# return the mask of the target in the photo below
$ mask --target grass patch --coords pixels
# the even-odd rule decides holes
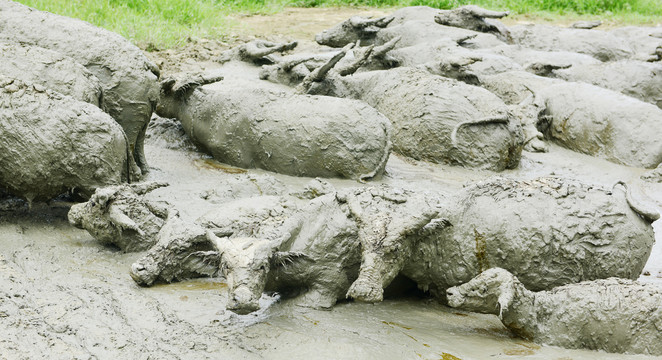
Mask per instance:
[[[511,10],[516,20],[526,14],[528,20],[542,20],[560,22],[565,18],[570,19],[600,18],[614,24],[657,24],[662,22],[662,1],[658,0],[252,0],[110,0],[18,0],[23,4],[39,9],[63,15],[82,19],[98,26],[117,32],[143,48],[164,48],[175,47],[185,42],[188,37],[209,38],[223,38],[235,24],[228,16],[239,14],[267,14],[277,12],[288,6],[306,7],[339,6],[401,7],[407,6],[425,5],[442,9],[448,9],[471,3],[495,10]]]
[[[48,0],[20,0],[19,2],[38,9],[87,21],[95,25],[118,33],[144,48],[166,48],[181,45],[188,37],[211,38],[221,38],[233,24],[228,15],[240,13],[271,13],[281,10],[289,2],[285,0],[260,0],[256,1],[240,0],[228,1],[208,0]]]

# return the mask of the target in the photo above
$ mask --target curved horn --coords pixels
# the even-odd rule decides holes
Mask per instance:
[[[169,93],[171,92],[173,87],[176,82],[175,78],[169,77],[161,81],[160,86],[161,84],[161,90],[165,92],[165,93]]]
[[[350,75],[356,72],[360,67],[364,65],[373,52],[374,45],[369,45],[365,50],[361,56],[356,59],[351,63],[343,67],[338,69],[338,73],[342,76]]]
[[[472,35],[468,35],[464,36],[454,39],[455,43],[459,45],[462,45],[468,41],[473,39],[477,37],[477,34],[470,34]]]
[[[295,41],[288,43],[277,43],[261,40],[257,40],[246,43],[241,49],[244,55],[250,59],[258,59],[266,56],[276,52],[282,52],[294,49],[299,43]]]
[[[354,16],[348,20],[351,25],[356,28],[364,28],[370,26],[375,26],[381,28],[386,27],[390,22],[394,20],[394,16],[387,16],[375,19],[371,19],[370,17],[366,17]]]
[[[323,80],[331,69],[346,55],[348,51],[352,49],[356,45],[353,43],[349,43],[351,44],[346,45],[342,50],[332,57],[328,62],[314,70],[303,79],[301,83],[297,88],[297,91],[301,93],[306,93],[311,87],[314,82],[318,82]]]
[[[398,36],[381,45],[373,48],[372,52],[371,57],[376,58],[384,56],[386,53],[394,49],[395,45],[400,41],[402,37]]]
[[[131,189],[138,195],[144,195],[156,189],[169,186],[169,183],[165,182],[153,181],[148,182],[136,183],[130,185]]]
[[[547,76],[551,75],[554,70],[567,69],[573,66],[570,64],[555,64],[539,62],[534,62],[526,66],[525,70],[539,76]]]

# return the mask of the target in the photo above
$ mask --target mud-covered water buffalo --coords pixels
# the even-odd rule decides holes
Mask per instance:
[[[180,82],[170,80],[164,81],[161,100],[157,111],[161,116],[179,119],[193,142],[218,160],[236,166],[247,168],[257,168],[297,176],[342,177],[356,179],[368,179],[380,174],[383,170],[391,148],[391,126],[388,120],[374,109],[359,101],[329,97],[301,95],[284,88],[275,89],[264,86],[269,84],[238,82],[219,83],[202,89],[199,84],[217,82],[220,77],[210,77],[206,80],[194,78]]]
[[[564,178],[541,178],[527,181],[497,178],[470,185],[455,195],[448,206],[449,212],[442,215],[453,225],[445,227],[433,236],[422,238],[413,251],[411,259],[405,263],[402,273],[416,282],[420,288],[442,297],[446,288],[466,282],[489,267],[502,267],[514,273],[530,290],[541,290],[575,282],[612,277],[635,279],[639,276],[651,251],[655,239],[651,224],[660,214],[648,208],[646,203],[634,198],[631,190],[625,191],[620,187],[612,189]]]
[[[369,269],[363,270],[364,264],[370,266],[374,251],[383,256],[405,256],[403,252],[382,253],[374,246],[391,245],[397,248],[403,237],[416,236],[437,214],[436,199],[395,189],[381,188],[360,189],[329,193],[312,200],[289,218],[279,227],[260,234],[258,238],[217,238],[210,232],[210,236],[221,254],[221,265],[227,275],[230,297],[229,309],[242,313],[258,310],[258,300],[264,291],[277,291],[294,298],[294,302],[302,306],[327,308],[332,306],[340,299],[351,297],[356,293],[374,290],[373,296],[382,296],[382,285],[367,290],[363,284],[373,285],[371,281],[375,276]],[[362,246],[370,250],[361,251]],[[363,276],[357,279],[359,272]]]
[[[662,32],[659,27],[627,26],[623,27],[618,27],[609,31],[613,35],[626,40],[637,54],[635,60],[654,62],[660,61],[660,51],[662,48]]]
[[[480,85],[497,95],[507,103],[529,109],[527,116],[521,119],[523,124],[527,128],[534,125],[548,138],[571,150],[602,158],[613,162],[633,167],[654,168],[662,162],[662,144],[656,135],[662,131],[662,110],[656,106],[614,91],[590,84],[578,82],[570,82],[538,76],[523,70],[476,77]]]
[[[148,200],[142,196],[159,187],[167,186],[166,183],[151,182],[139,184],[125,184],[99,188],[94,193],[87,202],[73,205],[68,214],[69,222],[76,227],[87,230],[97,241],[106,244],[112,244],[127,252],[140,251],[148,249],[156,243],[156,237],[164,224],[168,211],[168,205]]]
[[[481,8],[475,5],[467,5],[448,10],[440,10],[435,17],[435,22],[444,25],[462,28],[480,32],[493,34],[505,41],[510,40],[509,31],[502,23],[496,20],[505,17],[510,13],[507,11],[492,11]]]
[[[373,207],[374,219],[366,219],[374,230],[361,237],[363,262],[359,276],[348,295],[359,300],[373,302],[382,300],[381,291],[400,273],[416,282],[419,288],[443,299],[446,288],[466,282],[489,267],[504,267],[518,275],[523,283],[531,289],[540,290],[571,283],[614,276],[635,279],[640,275],[649,255],[655,238],[650,223],[660,217],[658,213],[619,190],[611,190],[569,179],[549,178],[521,181],[496,178],[470,186],[443,202],[442,206],[433,208],[414,197],[408,197],[411,208],[429,221],[419,226],[417,236],[401,236],[386,242],[386,228],[404,220],[401,215],[381,224],[376,219],[385,216],[382,206]],[[350,209],[358,207],[348,200]],[[360,228],[365,221],[357,220]],[[435,216],[423,216],[434,211]],[[352,214],[361,213],[353,209]]]
[[[389,16],[374,19],[357,16],[352,17],[316,35],[315,39],[318,44],[334,47],[342,47],[358,41],[365,45],[382,45],[397,37],[401,39],[397,47],[406,47],[418,44],[436,41],[442,38],[452,38],[475,37],[474,45],[478,47],[490,47],[504,44],[495,35],[461,28],[454,26],[448,26],[435,23],[435,15],[439,14],[439,10],[423,7],[402,8]],[[450,17],[461,23],[465,23],[466,19],[451,14]],[[477,8],[486,12],[487,10]]]
[[[613,62],[593,64],[576,64],[566,69],[555,70],[552,75],[555,77],[568,81],[579,82],[584,82],[619,92],[645,102],[650,103],[662,108],[662,68],[662,64],[654,62],[647,62],[631,60],[622,60]]]
[[[536,94],[544,99],[545,108],[540,117],[541,121],[538,126],[544,134],[563,146],[576,151],[606,159],[613,162],[636,167],[653,168],[662,163],[662,144],[656,134],[662,131],[662,110],[656,106],[613,91],[588,84],[576,83],[569,87],[565,82],[548,87]]]
[[[259,196],[252,198],[245,198],[235,201],[225,202],[223,206],[204,215],[193,223],[182,220],[175,209],[169,209],[167,218],[156,238],[156,244],[142,257],[132,265],[131,276],[140,286],[150,286],[157,282],[169,282],[194,277],[214,275],[220,271],[220,254],[213,241],[209,240],[206,231],[211,230],[220,236],[229,237],[259,236],[261,228],[270,229],[280,226],[296,209],[296,204],[278,196]]]
[[[504,45],[488,49],[479,49],[475,52],[479,54],[495,54],[501,56],[508,57],[521,66],[529,71],[536,73],[532,67],[536,64],[541,64],[556,68],[565,68],[584,65],[602,64],[602,62],[588,55],[574,52],[557,50],[555,51],[544,51],[531,49],[516,45]]]
[[[615,278],[566,285],[547,291],[531,292],[516,277],[506,270],[492,267],[466,283],[446,290],[449,306],[466,310],[498,315],[505,326],[519,336],[538,343],[569,348],[582,348],[619,353],[633,353],[653,355],[662,355],[662,289],[656,285]]]
[[[348,76],[341,76],[336,72],[331,72],[321,81],[311,83],[307,92],[362,100],[376,109],[390,120],[393,126],[393,151],[417,159],[497,171],[518,167],[523,143],[522,134],[516,122],[511,116],[506,105],[497,97],[484,89],[455,80],[433,75],[423,70],[408,68],[397,68],[391,70],[363,72]]]
[[[316,76],[308,76],[296,87],[302,92],[362,100],[386,116],[392,124],[393,151],[417,159],[496,171],[518,166],[524,141],[519,124],[511,116],[506,105],[497,97],[484,89],[455,80],[431,74],[425,70],[409,68],[399,68],[388,70],[355,73],[370,56],[372,47],[368,47],[352,63],[339,65],[344,53],[348,51],[346,47],[326,63],[315,70]],[[277,67],[263,68],[262,77],[266,80],[281,83],[288,73]]]
[[[128,157],[129,149],[125,134],[120,126],[108,115],[95,106],[49,90],[40,85],[29,84],[0,75],[0,185],[14,195],[31,200],[49,200],[68,191],[75,190],[85,196],[91,195],[97,187],[127,182],[130,170],[135,164],[132,157]]]
[[[363,301],[374,302],[383,300],[383,291],[399,273],[410,278],[421,288],[443,299],[447,288],[466,282],[489,267],[504,267],[521,277],[522,282],[531,289],[548,289],[565,284],[614,276],[636,279],[643,268],[654,241],[650,223],[660,215],[633,200],[631,194],[592,186],[576,181],[553,178],[519,181],[498,178],[472,186],[449,198],[383,187],[350,189],[332,192],[314,199],[294,212],[283,211],[281,202],[272,220],[265,209],[239,214],[234,208],[205,218],[204,225],[210,229],[207,251],[216,251],[219,265],[229,279],[230,308],[239,312],[253,312],[263,291],[277,291],[297,298],[296,302],[305,306],[328,307],[346,296]],[[152,282],[163,269],[166,274],[177,268],[186,256],[169,256],[168,252],[181,253],[184,247],[177,243],[159,248],[156,254],[136,267],[151,270]],[[231,227],[236,216],[244,219],[242,229]]]
[[[277,291],[292,298],[299,305],[311,307],[332,307],[338,299],[344,299],[347,289],[357,276],[360,263],[359,245],[356,224],[347,217],[346,209],[342,208],[335,198],[335,193],[314,199],[280,224],[274,224],[261,229],[248,238],[245,231],[239,233],[239,237],[218,238],[212,232],[207,234],[221,255],[221,266],[227,279],[230,296],[228,309],[240,313],[248,313],[258,309],[258,301],[264,291]]]
[[[514,43],[529,48],[546,51],[555,51],[562,50],[586,54],[592,56],[601,61],[611,61],[629,58],[635,54],[626,40],[603,31],[582,29],[564,28],[547,25],[537,25],[518,25],[510,27],[511,36]]]
[[[38,46],[61,53],[72,58],[84,66],[100,80],[103,92],[101,108],[112,116],[122,127],[128,139],[130,149],[135,161],[143,172],[147,172],[147,164],[144,155],[143,144],[145,131],[158,98],[159,90],[158,80],[159,70],[138,48],[119,35],[104,29],[98,28],[83,21],[36,10],[12,1],[0,0],[0,39]]]
[[[517,25],[508,28],[513,42],[524,47],[546,51],[567,51],[586,54],[602,61],[614,61],[628,59],[637,59],[648,58],[654,52],[655,47],[644,50],[634,44],[630,38],[622,36],[618,36],[611,32],[597,30],[566,28],[555,26],[535,24],[537,25]]]
[[[228,309],[240,313],[248,313],[259,309],[258,301],[264,291],[277,291],[293,299],[295,303],[306,307],[327,308],[333,306],[338,299],[344,299],[348,288],[356,278],[361,260],[360,255],[356,224],[347,217],[346,210],[339,205],[335,198],[335,193],[315,199],[286,221],[269,236],[263,233],[261,237],[240,237],[218,238],[211,231],[207,233],[221,255],[221,266],[227,279],[230,296]]]
[[[60,53],[46,49],[21,43],[7,42],[0,41],[0,74],[47,88],[81,101],[87,102],[99,107],[102,96],[100,82],[92,73],[83,66],[72,59]]]
[[[220,260],[219,253],[208,239],[205,229],[199,225],[182,220],[177,209],[169,209],[165,222],[156,236],[156,242],[150,249],[147,254],[133,264],[129,273],[131,277],[139,286],[150,286],[159,281],[164,282],[169,282],[203,276],[215,276],[219,274],[220,267]]]

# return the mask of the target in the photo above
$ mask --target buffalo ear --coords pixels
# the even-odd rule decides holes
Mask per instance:
[[[286,252],[281,252],[277,251],[273,253],[270,259],[271,265],[273,267],[286,267],[290,265],[294,264],[303,260],[307,260],[314,261],[310,257],[303,253],[299,252],[292,252],[290,251]]]

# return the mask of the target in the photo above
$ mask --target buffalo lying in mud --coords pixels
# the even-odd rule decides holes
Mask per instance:
[[[178,119],[193,142],[218,160],[236,166],[247,168],[257,168],[297,176],[342,177],[356,179],[368,179],[382,173],[390,152],[391,144],[391,124],[385,117],[372,108],[359,101],[329,97],[301,95],[284,88],[270,88],[268,83],[220,83],[204,88],[198,85],[217,82],[221,77],[193,77],[181,82],[170,79],[163,81],[162,96],[157,110],[160,116]]]
[[[101,108],[113,117],[123,128],[129,142],[129,148],[137,164],[143,172],[147,172],[147,164],[144,155],[143,144],[145,132],[158,98],[159,92],[158,82],[159,70],[138,48],[119,35],[93,26],[83,21],[36,10],[8,0],[0,0],[0,40],[37,46],[58,52],[70,57],[84,66],[99,79],[103,93]]]
[[[156,237],[156,244],[142,257],[132,265],[131,276],[140,286],[150,286],[157,282],[169,282],[197,276],[210,276],[219,271],[221,256],[214,242],[209,240],[206,231],[210,229],[220,236],[243,237],[259,235],[262,228],[267,229],[278,228],[296,209],[296,204],[277,196],[261,196],[253,198],[245,198],[227,203],[222,207],[203,216],[193,223],[183,221],[176,210],[170,209],[166,223]]]
[[[209,231],[208,235],[221,256],[221,265],[227,280],[230,294],[228,309],[241,313],[253,312],[259,308],[258,301],[264,291],[278,291],[287,296],[294,297],[293,301],[299,305],[318,308],[333,306],[337,300],[345,298],[347,289],[356,278],[360,264],[360,246],[357,236],[357,226],[348,216],[332,194],[314,199],[307,205],[286,220],[281,226],[271,229],[261,230],[258,236],[219,238]]]
[[[592,64],[576,64],[566,69],[561,69],[553,71],[552,77],[558,78],[568,81],[587,83],[622,93],[645,102],[650,103],[662,108],[662,83],[660,80],[662,77],[662,64],[647,62],[627,60],[613,62]]]
[[[522,282],[531,289],[548,289],[565,284],[614,276],[633,279],[639,275],[651,250],[655,238],[650,223],[660,215],[636,204],[629,193],[592,186],[577,181],[549,178],[527,181],[517,181],[497,178],[468,188],[449,199],[383,187],[344,190],[323,195],[290,213],[279,212],[281,217],[260,227],[263,217],[244,214],[252,225],[245,229],[210,229],[207,234],[210,242],[201,248],[200,230],[196,230],[195,241],[185,246],[179,240],[172,246],[163,245],[133,267],[145,273],[139,279],[149,278],[152,282],[163,272],[169,274],[188,256],[175,256],[171,254],[190,254],[187,249],[204,250],[211,263],[219,265],[229,279],[230,309],[243,313],[255,310],[262,291],[276,291],[297,297],[299,305],[328,308],[344,297],[373,302],[382,300],[383,290],[399,273],[409,277],[422,289],[444,299],[446,288],[466,282],[489,267],[504,267],[521,277]]]
[[[480,85],[497,95],[507,103],[515,105],[521,109],[527,109],[527,116],[521,119],[523,124],[527,128],[534,125],[548,138],[572,150],[605,159],[617,163],[633,167],[654,168],[662,162],[662,144],[656,135],[662,131],[662,110],[656,106],[608,89],[585,83],[577,83],[543,77],[522,71],[513,71],[493,75],[475,76]]]
[[[94,106],[54,92],[43,87],[0,76],[0,185],[16,195],[30,200],[48,200],[73,189],[89,197],[97,187],[128,182],[130,171],[135,164],[129,155],[129,145],[122,129],[110,116]]]
[[[457,24],[466,24],[468,28],[475,27],[477,21],[485,24],[485,28],[489,27],[482,17],[473,17],[469,20],[464,15],[457,13],[446,14],[445,19],[450,21],[453,25],[447,26],[435,21],[435,15],[440,15],[440,11],[424,7],[399,9],[390,16],[374,19],[356,16],[346,20],[316,35],[315,40],[321,45],[327,45],[333,47],[342,47],[360,40],[365,45],[382,45],[397,37],[401,38],[398,47],[406,47],[418,44],[434,41],[445,38],[452,38],[475,37],[474,45],[478,47],[493,47],[504,43],[494,35],[477,31],[469,30],[457,27]],[[492,14],[493,12],[474,7],[483,14]]]
[[[241,45],[225,51],[220,55],[216,61],[222,63],[230,61],[241,61],[258,63],[263,62],[271,62],[268,58],[270,55],[278,52],[282,52],[294,49],[297,46],[298,42],[281,43],[277,43],[258,39],[253,41],[247,42]]]
[[[177,280],[203,276],[214,276],[219,273],[220,259],[218,252],[209,241],[206,234],[206,230],[198,225],[186,222],[180,219],[178,211],[170,208],[165,222],[156,236],[156,242],[146,255],[132,265],[130,275],[135,282],[142,286],[150,286],[157,281],[171,282]]]
[[[484,33],[491,33],[505,41],[509,41],[510,37],[509,32],[504,25],[497,20],[492,19],[500,19],[507,16],[510,12],[493,11],[487,10],[474,5],[468,5],[449,10],[441,10],[434,18],[436,22],[442,25],[450,26],[472,30]]]
[[[98,188],[86,203],[77,204],[72,206],[68,214],[69,222],[76,227],[87,230],[96,240],[106,244],[112,244],[127,252],[147,250],[155,244],[157,235],[164,224],[168,211],[168,205],[148,200],[141,195],[168,184],[155,182],[140,184],[127,184]]]
[[[316,75],[307,77],[298,87],[302,91],[312,94],[328,95],[361,100],[385,115],[392,122],[394,151],[403,155],[418,159],[497,171],[518,167],[523,143],[522,133],[508,111],[508,107],[495,95],[484,89],[455,80],[433,75],[425,71],[411,68],[398,68],[390,70],[362,72],[353,74],[370,55],[370,47],[353,63],[339,69],[334,68],[348,49],[347,47],[318,69]],[[273,81],[279,81],[287,75],[281,68],[271,66],[272,73],[262,73],[263,78]]]
[[[636,54],[627,39],[619,37],[607,32],[596,30],[565,28],[547,25],[518,25],[509,28],[512,40],[516,44],[528,48],[546,51],[566,51],[585,54],[589,55],[601,61],[610,61],[621,60],[631,58]]]
[[[413,280],[422,288],[442,297],[446,288],[465,282],[490,267],[502,267],[516,274],[527,287],[533,290],[542,290],[570,283],[609,277],[636,279],[640,274],[651,251],[655,239],[651,224],[660,214],[635,199],[631,190],[611,189],[587,184],[580,181],[560,178],[541,178],[528,181],[496,178],[468,186],[452,198],[444,217],[452,224],[433,236],[423,238],[415,245],[410,261],[405,263],[402,273]],[[455,259],[452,261],[439,261],[439,259]]]
[[[531,292],[513,275],[504,269],[492,268],[482,273],[467,283],[447,290],[448,302],[450,306],[466,310],[498,315],[505,326],[521,337],[538,343],[569,348],[583,348],[620,353],[635,353],[653,355],[662,355],[662,291],[658,286],[615,278],[570,284],[547,291]]]

